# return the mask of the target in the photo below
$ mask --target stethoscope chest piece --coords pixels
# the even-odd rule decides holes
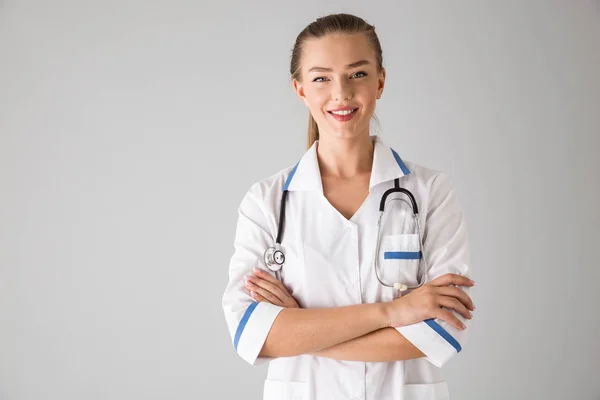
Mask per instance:
[[[269,247],[266,251],[264,255],[264,260],[266,265],[270,270],[274,272],[279,271],[282,267],[285,261],[285,256],[283,252],[278,248],[274,247]]]

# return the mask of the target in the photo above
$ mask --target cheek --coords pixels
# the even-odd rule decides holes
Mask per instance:
[[[377,98],[377,92],[371,87],[361,87],[356,93],[362,104],[365,109],[371,110],[375,109]]]
[[[361,97],[365,101],[375,101],[377,96],[377,87],[371,82],[366,83],[355,86],[355,94]]]
[[[370,100],[362,103],[365,110],[369,111],[371,113],[375,110],[375,106],[376,106],[375,100]]]
[[[327,93],[323,90],[314,90],[305,93],[306,97],[306,102],[310,110],[314,113],[322,112],[327,103],[328,99]]]

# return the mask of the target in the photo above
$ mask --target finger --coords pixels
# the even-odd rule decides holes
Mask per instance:
[[[457,274],[448,273],[441,276],[431,281],[430,284],[434,286],[446,286],[450,285],[463,286],[474,286],[474,282],[465,276]]]
[[[255,275],[259,278],[266,280],[266,281],[271,283],[279,288],[284,295],[290,296],[289,292],[288,292],[286,287],[279,280],[269,273],[265,271],[258,268],[254,268],[253,271]]]
[[[246,279],[244,285],[249,292],[253,292],[261,294],[263,298],[270,302],[274,304],[280,305],[284,302],[280,298],[268,290],[260,287],[254,283],[260,279],[254,277],[252,282]]]
[[[463,276],[458,274],[448,273],[435,279],[430,282],[433,286],[441,286],[456,285],[458,282],[465,286],[472,286],[471,280]]]
[[[262,288],[255,285],[251,285],[253,286],[249,289],[251,290],[251,294],[254,293],[260,295],[263,299],[272,304],[280,306],[284,306],[283,302],[276,296],[270,292]]]
[[[451,311],[445,310],[441,308],[439,308],[435,313],[435,317],[447,322],[455,327],[460,330],[464,330],[466,327]]]
[[[454,297],[461,301],[469,310],[475,310],[475,307],[470,297],[466,293],[466,292],[459,288],[451,286],[441,287],[437,288],[437,292],[443,296],[447,296]]]
[[[440,296],[438,299],[439,304],[444,307],[449,309],[453,309],[467,319],[472,319],[472,315],[468,309],[457,299],[453,297],[444,296]]]
[[[251,291],[250,294],[252,298],[259,302],[269,302],[269,301],[265,299],[265,298],[253,291]]]
[[[277,297],[282,303],[286,296],[278,286],[261,278],[255,277],[246,277],[246,281],[253,284],[258,287],[264,289]]]

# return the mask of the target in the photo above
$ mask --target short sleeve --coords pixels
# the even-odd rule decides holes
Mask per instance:
[[[467,231],[464,214],[459,202],[454,186],[448,176],[443,173],[438,173],[432,184],[428,211],[423,229],[423,253],[428,264],[428,282],[448,273],[458,274],[471,277]],[[465,330],[460,330],[446,322],[439,319],[431,319],[410,325],[396,328],[402,335],[426,355],[426,359],[436,366],[441,367],[445,364],[455,355],[460,352],[467,341],[469,320],[453,310],[451,310],[457,318],[467,326]],[[459,287],[469,295],[471,287]]]
[[[256,267],[265,269],[263,255],[266,249],[272,245],[273,238],[268,228],[268,222],[259,193],[252,187],[244,197],[238,209],[238,217],[234,243],[234,251],[229,264],[228,282],[222,298],[222,305],[229,332],[235,349],[242,359],[255,366],[263,364],[273,359],[266,357],[258,357],[270,330],[277,316],[283,308],[266,302],[255,302],[244,287],[244,275],[252,275],[252,269]]]

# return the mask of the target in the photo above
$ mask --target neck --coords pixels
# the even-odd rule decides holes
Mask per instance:
[[[374,145],[368,135],[361,135],[357,137],[348,139],[333,138],[329,136],[320,137],[317,148],[317,157],[322,177],[351,178],[358,175],[371,172],[373,160]]]

